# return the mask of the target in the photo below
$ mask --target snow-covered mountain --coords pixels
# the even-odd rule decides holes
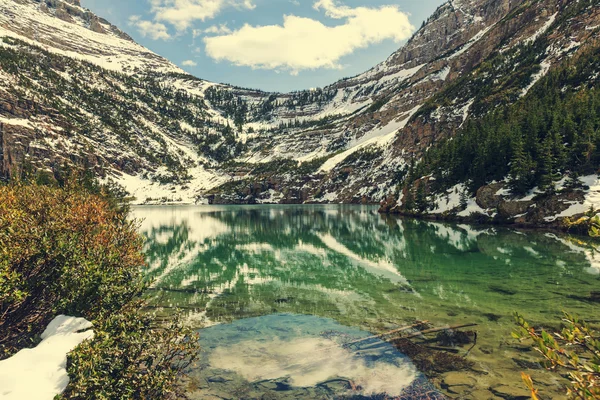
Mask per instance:
[[[367,72],[323,88],[290,93],[269,93],[208,82],[185,73],[172,63],[134,42],[127,34],[80,6],[78,0],[5,0],[0,3],[0,128],[2,172],[5,176],[28,170],[46,170],[49,178],[69,164],[84,165],[106,179],[117,180],[140,202],[193,202],[205,199],[215,202],[378,202],[394,191],[410,162],[438,140],[453,135],[469,118],[475,118],[528,92],[541,77],[565,59],[576,55],[586,46],[597,45],[598,7],[593,1],[541,0],[451,0],[440,7],[401,49]],[[525,68],[524,64],[512,70],[498,68],[493,74],[481,67],[493,63],[509,63],[515,48],[543,41],[548,44],[534,60],[526,60],[533,72],[524,79],[511,79]],[[508,97],[498,95],[498,84]]]

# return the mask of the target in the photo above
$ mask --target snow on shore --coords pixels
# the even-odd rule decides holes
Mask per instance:
[[[51,400],[57,395],[64,391],[69,381],[66,369],[67,353],[84,341],[93,337],[94,333],[91,329],[92,323],[84,319],[60,315],[55,318],[41,335],[42,341],[34,348],[22,350],[10,358],[0,362],[0,399],[5,400]]]

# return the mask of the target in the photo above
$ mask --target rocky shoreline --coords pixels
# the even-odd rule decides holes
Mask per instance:
[[[584,212],[575,212],[579,209],[584,209],[586,202],[586,190],[580,189],[565,189],[550,193],[534,193],[521,199],[509,196],[506,183],[502,182],[483,186],[477,190],[475,198],[464,200],[464,204],[439,212],[439,205],[433,210],[429,210],[421,213],[407,210],[402,203],[393,196],[389,197],[380,204],[379,212],[385,214],[392,214],[415,217],[431,220],[510,226],[519,228],[542,229],[565,231],[587,235],[589,226],[596,211],[589,209]],[[402,198],[408,194],[403,192]],[[573,207],[579,205],[578,209]]]

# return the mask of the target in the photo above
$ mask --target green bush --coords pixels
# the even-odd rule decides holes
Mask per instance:
[[[58,314],[82,316],[94,323],[95,338],[82,343],[68,355],[69,384],[61,399],[169,399],[181,396],[180,373],[196,359],[199,350],[197,337],[176,318],[167,324],[161,324],[143,310],[144,304],[139,298],[145,287],[141,271],[144,261],[141,236],[137,232],[137,223],[127,220],[127,208],[114,197],[104,195],[102,189],[95,195],[75,185],[60,188],[17,183],[0,187],[0,333],[0,360],[23,348],[35,345],[41,333],[52,318]]]
[[[585,323],[577,318],[565,313],[563,320],[564,328],[559,332],[548,332],[544,330],[537,330],[526,322],[522,316],[516,313],[515,317],[519,330],[513,333],[513,337],[522,340],[529,339],[533,341],[533,346],[544,358],[543,365],[548,369],[566,376],[572,382],[567,389],[567,396],[572,399],[600,399],[600,336]],[[531,397],[535,400],[539,398],[532,379],[529,375],[522,373],[523,380],[531,392]]]
[[[196,335],[182,325],[177,318],[165,326],[157,325],[153,317],[147,314],[140,315],[139,309],[144,304],[136,302],[125,308],[122,312],[100,321],[94,325],[95,336],[93,340],[84,342],[68,355],[67,369],[71,381],[60,399],[167,399],[183,397],[182,387],[178,384],[181,373],[196,359],[198,352]]]

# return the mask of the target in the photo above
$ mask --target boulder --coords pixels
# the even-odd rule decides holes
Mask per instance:
[[[510,219],[514,218],[519,215],[526,213],[530,206],[535,203],[532,201],[513,201],[501,200],[498,205],[498,212],[501,217],[505,219]]]
[[[476,201],[479,206],[484,209],[488,209],[497,208],[503,199],[502,195],[496,195],[497,192],[505,187],[505,183],[495,183],[489,185],[483,186],[477,190],[476,197]]]

